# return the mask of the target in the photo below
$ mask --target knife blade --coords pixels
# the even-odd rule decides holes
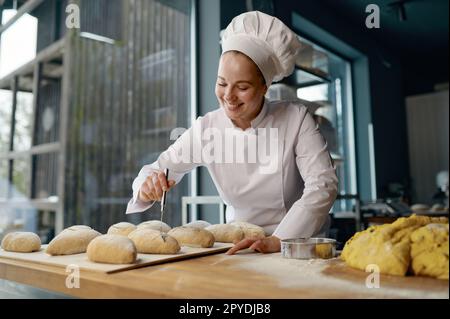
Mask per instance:
[[[161,201],[161,220],[160,218],[161,223],[160,227],[162,233],[162,225],[164,212],[166,201],[166,195],[167,191],[163,191],[163,193]],[[164,174],[166,178],[166,180],[168,180],[169,170],[167,167],[164,171]]]

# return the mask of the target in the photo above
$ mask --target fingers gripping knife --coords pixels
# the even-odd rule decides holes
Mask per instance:
[[[162,231],[162,227],[163,217],[166,201],[166,195],[167,191],[163,191],[163,193],[161,201],[161,228],[160,230],[163,235],[162,238],[165,239],[165,235]],[[166,178],[167,181],[168,179],[169,171],[170,170],[166,168],[164,171],[164,174]]]

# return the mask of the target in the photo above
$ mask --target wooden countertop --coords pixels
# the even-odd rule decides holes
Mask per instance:
[[[65,285],[68,274],[63,267],[42,265],[33,263],[0,258],[0,278],[17,282],[52,291],[83,298],[449,298],[449,288],[448,281],[419,277],[380,276],[380,288],[366,288],[367,273],[347,267],[340,259],[322,260],[302,260],[284,259],[278,254],[262,254],[243,251],[233,256],[219,254],[131,270],[113,274],[106,274],[90,271],[80,270],[80,287],[69,289]]]

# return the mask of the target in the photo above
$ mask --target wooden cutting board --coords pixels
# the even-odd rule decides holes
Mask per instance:
[[[113,264],[95,263],[89,260],[86,253],[72,255],[56,256],[52,256],[44,252],[48,245],[42,245],[40,251],[29,253],[22,253],[10,252],[0,249],[0,260],[4,258],[29,262],[33,263],[57,266],[65,268],[70,265],[76,265],[81,269],[96,271],[109,274],[142,267],[176,261],[213,254],[221,253],[226,251],[234,245],[230,243],[215,243],[213,247],[209,248],[197,248],[182,246],[180,252],[171,255],[151,254],[138,254],[137,261],[133,264]]]

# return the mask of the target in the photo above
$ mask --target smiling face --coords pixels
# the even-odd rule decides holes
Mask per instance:
[[[267,90],[262,74],[254,62],[244,54],[236,51],[229,51],[222,55],[219,65],[217,83],[216,81],[215,93],[221,106],[225,111],[227,116],[232,120],[234,124],[242,129],[250,127],[251,121],[260,113],[264,100],[264,96]]]

